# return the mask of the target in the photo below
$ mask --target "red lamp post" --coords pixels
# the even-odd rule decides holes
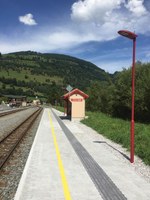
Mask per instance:
[[[135,81],[135,55],[136,43],[136,39],[137,35],[135,33],[125,30],[121,30],[117,32],[119,33],[119,34],[123,36],[133,40],[133,54],[132,69],[132,105],[131,120],[130,138],[130,162],[133,163],[134,161],[134,93],[135,83],[134,85]]]

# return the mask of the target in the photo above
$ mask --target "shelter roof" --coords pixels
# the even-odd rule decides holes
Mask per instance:
[[[71,90],[73,91],[66,93],[67,94],[63,95],[63,99],[67,99],[74,94],[80,94],[83,98],[84,96],[84,99],[88,98],[89,96],[82,91],[76,88],[77,89]]]

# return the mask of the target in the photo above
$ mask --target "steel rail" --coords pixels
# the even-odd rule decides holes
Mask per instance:
[[[11,156],[13,152],[16,148],[27,132],[31,127],[38,116],[41,113],[42,109],[43,108],[39,108],[39,109],[35,111],[32,115],[18,126],[10,133],[4,138],[0,141],[0,147],[1,151],[0,156],[0,169],[2,169],[4,165],[10,157]],[[17,136],[17,132],[20,131],[19,133],[19,137],[15,138],[15,133]],[[22,129],[22,128],[27,122],[27,125]],[[8,147],[9,143],[10,145],[10,146],[9,150]],[[10,141],[11,139],[11,145],[10,142]],[[21,128],[22,130],[20,130]]]
[[[24,110],[29,109],[29,106],[28,108],[24,108],[12,110],[8,110],[4,112],[0,112],[0,117],[4,117],[4,116],[18,112]]]

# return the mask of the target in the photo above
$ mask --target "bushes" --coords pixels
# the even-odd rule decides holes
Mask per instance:
[[[131,117],[131,68],[127,70],[125,69],[121,72],[115,74],[112,80],[112,82],[92,82],[90,87],[87,90],[87,94],[89,94],[89,98],[87,101],[87,109],[93,111],[98,111],[110,114],[115,117],[117,117],[125,119],[130,119]],[[141,64],[139,61],[136,65],[135,82],[135,121],[143,122],[145,123],[149,123],[150,121],[150,80],[150,63],[145,64]]]

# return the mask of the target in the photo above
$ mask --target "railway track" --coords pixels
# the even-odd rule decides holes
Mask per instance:
[[[29,109],[27,108],[22,108],[20,109],[10,110],[2,112],[0,112],[0,117],[1,117],[11,114],[24,110]]]
[[[38,115],[39,115],[42,110],[42,108],[40,108],[34,112],[30,117],[23,122],[5,137],[0,141],[0,168],[1,170],[6,163],[22,139],[25,135],[28,130],[29,130],[36,119]]]

